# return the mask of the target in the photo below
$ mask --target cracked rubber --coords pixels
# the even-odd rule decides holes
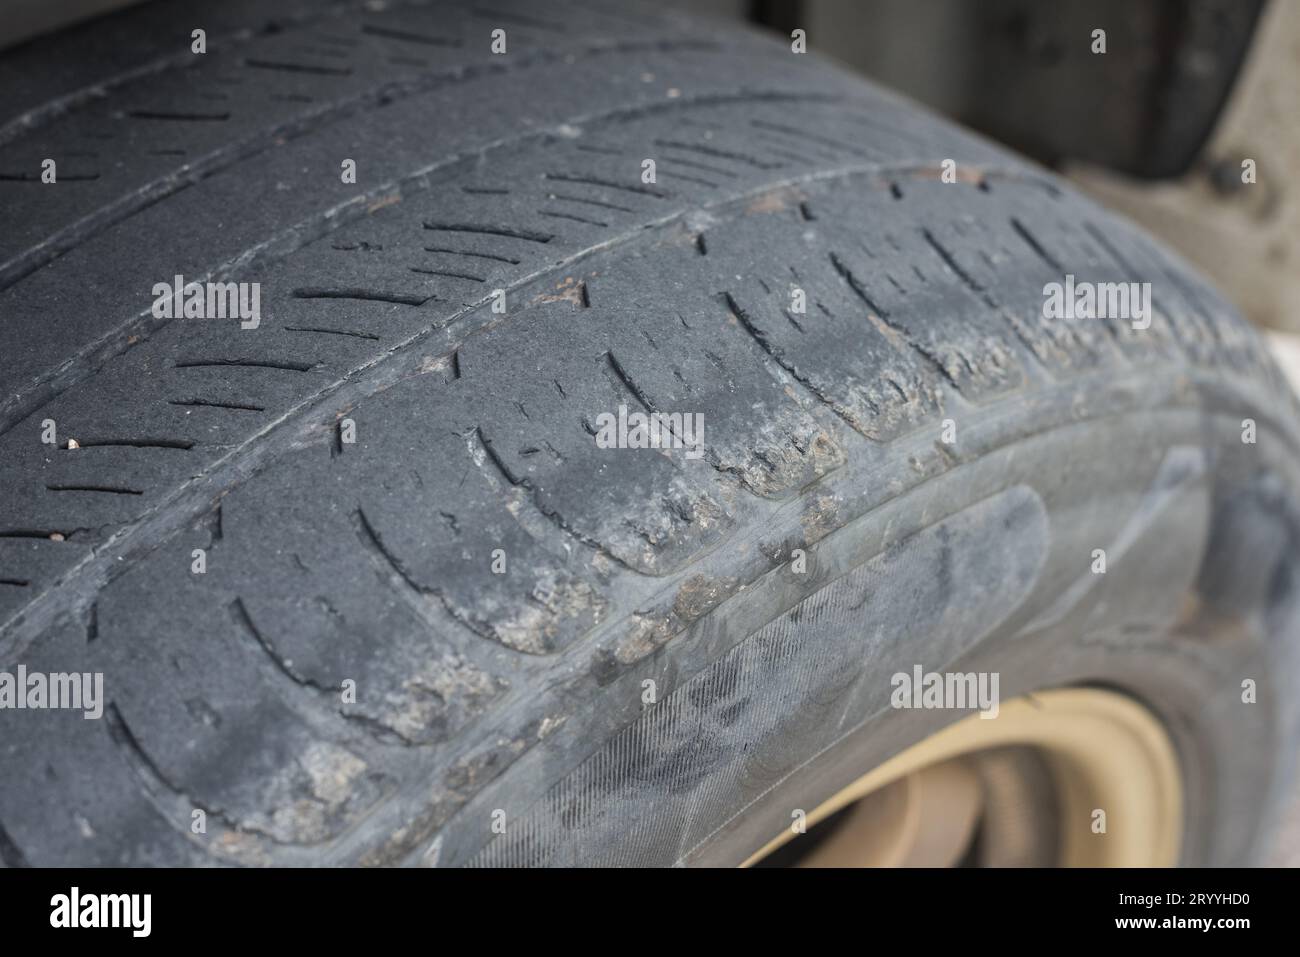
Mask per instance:
[[[0,670],[103,672],[106,704],[98,721],[71,711],[0,710],[0,863],[23,864],[735,864],[852,778],[961,714],[889,709],[890,674],[913,668],[999,671],[1003,698],[1052,686],[1098,682],[1137,695],[1170,725],[1186,778],[1184,861],[1239,863],[1259,854],[1295,748],[1297,488],[1296,404],[1250,327],[1181,261],[1042,170],[774,39],[625,4],[285,3],[274,21],[252,0],[135,7],[0,58],[0,473]],[[176,276],[261,283],[261,324],[153,317],[152,286]],[[591,423],[619,407],[702,414],[704,456],[596,447]],[[1068,273],[1097,282],[1150,281],[1153,321],[1044,319],[1043,287]],[[190,54],[190,30],[208,29],[208,53]],[[58,182],[39,182],[45,157],[57,158]],[[1259,682],[1258,704],[1241,703],[1245,678]],[[508,33],[504,56],[488,49],[494,28]],[[1092,574],[1095,548],[1107,550],[1107,574]]]

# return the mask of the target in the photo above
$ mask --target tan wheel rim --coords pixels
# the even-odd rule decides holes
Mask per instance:
[[[953,864],[945,850],[960,827],[969,827],[972,810],[970,760],[991,749],[1028,746],[1041,753],[1054,780],[1059,816],[1059,863],[1068,866],[1171,866],[1177,862],[1182,828],[1182,781],[1173,745],[1156,716],[1132,699],[1107,690],[1077,688],[1047,691],[1004,703],[994,719],[971,714],[864,774],[806,816],[808,829],[857,801],[864,804],[847,813],[832,842],[811,852],[803,865],[840,866],[847,864]],[[744,862],[752,865],[799,835],[788,829]]]

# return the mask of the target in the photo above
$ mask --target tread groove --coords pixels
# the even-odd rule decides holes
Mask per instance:
[[[182,369],[191,368],[220,367],[265,368],[304,373],[316,368],[317,363],[297,362],[286,360],[223,358],[179,360],[174,363],[174,368]]]
[[[251,404],[230,402],[197,398],[177,400],[168,400],[168,404],[184,407],[209,407],[240,411],[265,412],[264,407]]]
[[[438,301],[432,296],[413,295],[380,290],[373,290],[356,287],[333,288],[321,287],[304,287],[293,290],[293,297],[299,299],[338,299],[381,302],[419,307],[430,301]]]
[[[47,491],[59,493],[72,492],[86,492],[119,495],[139,496],[143,495],[143,490],[122,486],[118,486],[91,484],[47,484],[45,487]]]
[[[4,827],[3,822],[0,822],[0,863],[9,868],[31,868],[31,864],[8,832]]]
[[[427,230],[478,234],[517,239],[540,244],[550,243],[556,237],[551,234],[500,226],[494,226],[482,224],[435,222],[425,221],[422,227]]]

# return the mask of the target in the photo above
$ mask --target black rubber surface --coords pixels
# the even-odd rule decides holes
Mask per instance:
[[[102,720],[74,712],[0,711],[0,859],[6,864],[675,862],[706,851],[716,827],[748,799],[747,771],[730,790],[715,785],[748,746],[793,758],[800,690],[761,702],[768,719],[700,747],[703,709],[726,726],[742,676],[756,695],[781,686],[735,647],[804,601],[861,608],[846,587],[876,592],[874,551],[791,576],[792,548],[807,548],[991,449],[1122,409],[1129,426],[1097,426],[1077,446],[1078,461],[1047,445],[863,538],[886,550],[911,533],[904,573],[933,577],[929,600],[895,582],[879,620],[911,611],[917,642],[956,626],[960,599],[982,635],[1029,597],[1064,589],[1063,575],[1042,577],[1050,547],[1076,546],[1083,568],[1147,488],[1267,484],[1275,515],[1294,486],[1293,405],[1252,331],[1204,283],[1132,229],[1044,173],[785,44],[623,4],[287,4],[273,21],[262,3],[148,4],[0,58],[0,668],[102,672],[108,702]],[[1149,330],[1124,321],[1043,319],[1043,286],[1071,272],[1095,281],[1151,281],[1156,312]],[[596,448],[590,425],[619,406],[703,413],[705,456]],[[261,323],[154,318],[152,286],[181,274],[261,283]],[[1015,470],[1086,475],[1127,440],[1111,489],[1103,475],[1054,501]],[[630,801],[681,797],[674,825],[628,837]],[[1222,466],[1243,413],[1274,439],[1267,456]],[[640,734],[642,680],[653,679],[677,723]],[[1204,539],[1185,549],[1191,580],[1155,575],[1152,606],[1194,582]],[[865,659],[852,646],[826,643],[825,669],[859,675]],[[1255,577],[1283,580],[1295,532],[1286,531]],[[1250,717],[1278,749],[1291,733],[1282,713]],[[1271,773],[1255,768],[1236,807],[1260,807]],[[1199,452],[1162,486],[1174,438]],[[534,829],[492,843],[491,811]],[[1205,856],[1239,858],[1249,832],[1226,837]],[[609,764],[585,791],[570,777],[584,760]],[[1242,600],[1251,616],[1290,593],[1283,586]],[[209,53],[189,53],[189,30],[205,25]],[[58,159],[58,183],[40,183],[41,159]],[[1030,691],[1047,667],[1003,681]],[[1157,401],[1191,412],[1162,426]],[[790,312],[791,288],[805,290],[807,312]],[[506,30],[505,56],[489,51],[493,29]],[[344,159],[355,159],[357,183],[339,181]],[[206,572],[192,573],[193,549],[206,550]]]

